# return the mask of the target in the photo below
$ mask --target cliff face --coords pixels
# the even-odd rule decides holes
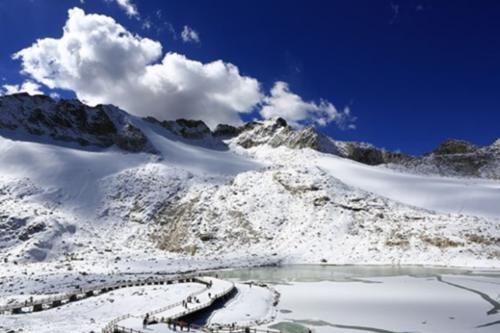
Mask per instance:
[[[66,100],[56,101],[46,96],[31,96],[26,93],[0,97],[0,127],[3,131],[3,136],[29,140],[42,141],[49,140],[58,143],[75,144],[82,147],[91,146],[105,148],[115,145],[124,150],[132,152],[148,151],[152,153],[152,148],[144,134],[133,123],[132,117],[126,113],[111,105],[99,105],[95,107],[90,107],[76,100]]]

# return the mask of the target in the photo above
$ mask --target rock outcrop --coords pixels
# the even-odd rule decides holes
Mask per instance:
[[[0,97],[0,129],[11,130],[2,134],[6,136],[18,137],[25,134],[27,140],[38,137],[42,140],[52,140],[63,143],[75,143],[81,146],[93,146],[105,148],[115,145],[124,150],[132,152],[148,151],[152,153],[153,149],[145,135],[133,123],[129,114],[111,105],[99,105],[95,107],[90,107],[77,100],[66,100],[56,101],[44,95],[31,96],[24,93]]]
[[[406,160],[394,161],[390,161],[389,167],[398,168],[402,168],[406,171],[415,171],[419,173],[443,175],[446,176],[475,177],[496,179],[500,179],[500,146],[497,139],[492,145],[481,147],[462,140],[446,140],[430,153],[425,155],[411,158]]]

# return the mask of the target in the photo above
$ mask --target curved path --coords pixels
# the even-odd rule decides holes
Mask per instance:
[[[13,314],[19,314],[27,312],[37,312],[60,306],[67,303],[81,300],[90,297],[112,291],[118,289],[136,286],[155,285],[159,285],[190,282],[198,282],[205,283],[194,275],[181,275],[173,276],[152,276],[144,279],[128,280],[122,280],[112,283],[104,284],[86,288],[75,288],[75,291],[54,296],[36,299],[30,299],[23,302],[15,302],[0,306],[0,314],[10,313]]]
[[[210,307],[217,300],[232,292],[235,288],[234,283],[216,278],[207,277],[197,278],[197,282],[205,283],[205,288],[190,295],[185,299],[149,313],[150,317],[150,321],[158,323],[160,325],[151,325],[144,329],[142,324],[145,314],[141,316],[128,316],[115,321],[113,325],[109,325],[106,327],[112,330],[103,331],[103,333],[114,332],[118,331],[123,332],[170,332],[166,324],[169,320],[174,321],[185,316]],[[187,302],[187,299],[191,299],[191,302]]]
[[[151,321],[159,325],[150,325],[144,328],[142,323],[146,313],[140,316],[133,316],[129,314],[113,319],[102,329],[101,333],[114,333],[118,332],[135,333],[158,332],[165,333],[173,332],[166,323],[210,307],[217,300],[231,293],[235,288],[235,283],[215,278],[190,275],[178,275],[176,276],[154,276],[143,279],[129,280],[124,280],[83,289],[77,289],[73,292],[66,293],[55,296],[22,302],[16,302],[0,306],[0,313],[19,314],[29,312],[37,312],[49,309],[122,288],[150,285],[159,285],[192,282],[203,284],[203,288],[191,294],[187,298],[158,309],[148,312]],[[252,328],[250,332],[265,332],[280,333],[279,331]],[[229,332],[225,329],[212,329],[211,332]],[[230,332],[245,332],[243,327]],[[205,331],[205,327],[195,327],[200,331]]]

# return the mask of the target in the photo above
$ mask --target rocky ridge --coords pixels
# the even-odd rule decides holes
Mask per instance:
[[[319,132],[314,127],[294,128],[281,118],[259,122],[255,121],[239,126],[220,124],[212,131],[203,121],[183,119],[159,121],[151,116],[143,119],[166,130],[170,135],[194,144],[213,149],[227,150],[229,145],[237,145],[246,149],[263,145],[267,145],[274,148],[284,146],[293,149],[309,148],[321,152],[341,156],[367,165],[379,165],[408,172],[464,177],[474,177],[500,179],[500,138],[490,146],[481,147],[462,140],[447,140],[431,152],[422,156],[412,156],[397,152],[388,151],[363,142],[348,142],[335,140]],[[106,148],[114,146],[129,152],[142,152],[155,153],[154,147],[135,123],[140,120],[111,105],[100,105],[89,107],[77,100],[63,100],[57,101],[42,95],[15,94],[0,97],[0,128],[4,136],[16,138],[23,132],[32,138],[47,138],[62,143],[72,143],[84,147],[95,147]]]
[[[413,172],[428,174],[435,174],[445,176],[471,177],[495,179],[500,179],[500,148],[499,139],[490,145],[481,147],[462,140],[456,140],[450,139],[442,143],[434,150],[428,154],[403,160],[398,163],[389,160],[387,167]]]

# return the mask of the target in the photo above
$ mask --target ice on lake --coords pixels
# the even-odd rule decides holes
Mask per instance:
[[[314,332],[322,333],[333,332],[422,332],[431,333],[500,332],[500,272],[476,272],[468,270],[435,269],[418,267],[348,266],[292,266],[287,267],[265,268],[227,272],[225,276],[243,280],[252,280],[270,283],[281,295],[276,316],[272,326],[292,332],[301,333],[310,328]]]

